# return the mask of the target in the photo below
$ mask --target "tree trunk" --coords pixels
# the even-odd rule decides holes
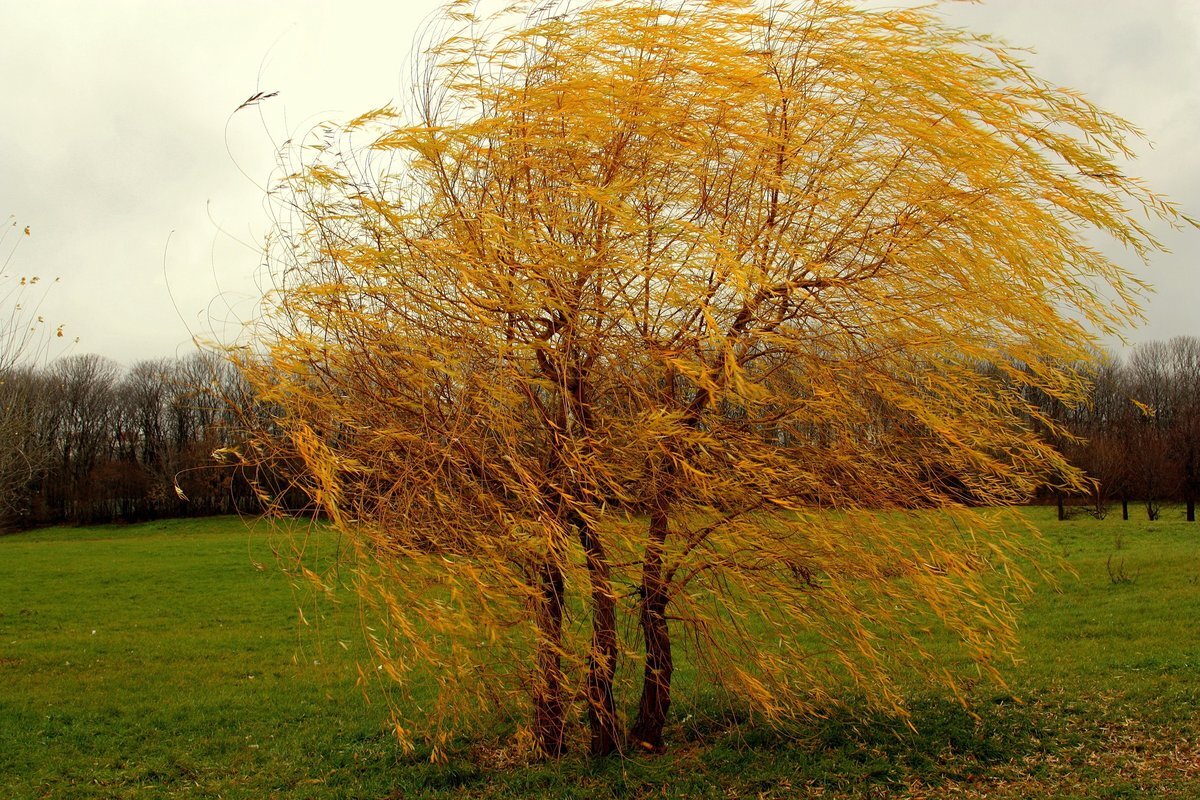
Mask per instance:
[[[636,744],[649,752],[660,753],[664,751],[663,730],[671,701],[670,695],[673,664],[670,636],[665,614],[665,609],[669,599],[664,578],[663,547],[668,531],[668,515],[663,508],[655,508],[651,515],[649,540],[643,565],[642,594],[640,621],[645,641],[646,653],[642,691],[637,718],[631,731],[631,736]]]
[[[613,684],[617,657],[616,598],[611,585],[611,568],[598,533],[591,525],[581,520],[578,524],[581,544],[585,552],[591,587],[593,625],[587,684],[588,713],[591,737],[590,750],[591,756],[606,756],[616,751],[620,740],[620,733],[613,692]]]
[[[1122,507],[1122,517],[1123,521],[1128,521],[1129,519],[1128,499],[1123,496],[1121,501]]]
[[[1195,522],[1195,499],[1190,497],[1186,501],[1186,521],[1191,522]]]
[[[534,692],[534,732],[538,747],[544,755],[557,758],[564,753],[565,706],[562,695],[561,651],[563,622],[564,575],[560,563],[552,552],[539,570],[539,594],[536,621],[538,632],[537,669]]]
[[[1056,493],[1057,511],[1057,519],[1063,522],[1066,518],[1063,494],[1059,492]]]

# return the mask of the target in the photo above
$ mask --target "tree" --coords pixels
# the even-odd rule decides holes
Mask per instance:
[[[35,370],[25,367],[9,367],[0,374],[0,529],[19,528],[29,519],[31,512],[32,484],[42,468],[48,463],[50,454],[43,437],[39,435],[38,425],[44,411],[45,395],[42,391],[44,380]]]
[[[46,433],[52,436],[53,461],[47,478],[45,495],[65,520],[77,524],[90,523],[106,517],[111,521],[113,514],[96,514],[96,507],[101,498],[95,472],[106,464],[113,450],[116,411],[116,390],[120,369],[114,361],[92,354],[80,354],[57,360],[50,369],[48,385],[53,397]]]
[[[840,674],[889,707],[903,704],[890,676],[899,665],[933,659],[904,621],[919,617],[947,628],[986,675],[1014,646],[1010,591],[1027,585],[1015,563],[1027,541],[1004,518],[962,507],[1018,502],[1041,484],[1080,486],[1080,476],[1033,430],[1057,428],[1027,397],[1035,393],[1072,405],[1086,396],[1075,365],[1093,359],[1093,332],[1110,332],[1133,314],[1140,284],[1079,236],[1084,227],[1110,234],[1143,257],[1158,245],[1129,209],[1178,223],[1177,211],[1117,168],[1135,130],[1074,94],[1042,83],[996,43],[944,27],[929,10],[871,12],[828,1],[783,8],[713,0],[691,4],[601,3],[479,20],[455,4],[425,62],[412,118],[386,108],[313,133],[280,188],[280,230],[269,251],[276,281],[253,346],[236,356],[272,417],[241,449],[244,458],[285,470],[355,548],[361,593],[386,624],[369,629],[381,672],[402,681],[418,659],[436,663],[435,744],[483,708],[529,694],[535,746],[553,756],[566,749],[576,697],[588,714],[591,753],[663,748],[678,647],[725,697],[775,719],[822,704]],[[627,728],[619,703],[640,672],[640,693]],[[572,603],[587,609],[590,630],[571,623]]]
[[[1200,338],[1181,336],[1171,339],[1167,344],[1172,372],[1172,405],[1174,413],[1168,437],[1176,478],[1185,506],[1186,521],[1195,522],[1195,504],[1200,492]]]
[[[1107,501],[1115,497],[1121,501],[1123,520],[1129,519],[1128,502],[1138,489],[1137,461],[1132,451],[1132,436],[1141,414],[1130,399],[1127,371],[1122,362],[1106,354],[1094,367],[1088,378],[1092,388],[1084,419],[1077,424],[1073,432],[1085,441],[1073,463],[1083,468],[1094,481],[1096,515],[1104,514]]]
[[[1174,404],[1170,349],[1165,342],[1153,341],[1140,344],[1132,351],[1127,365],[1132,396],[1139,404],[1140,413],[1130,432],[1133,444],[1139,480],[1136,488],[1144,500],[1148,520],[1158,520],[1162,501],[1174,495],[1179,488],[1176,471],[1172,464],[1169,435],[1174,426],[1176,411]]]
[[[48,340],[48,330],[40,311],[47,291],[36,276],[20,276],[9,273],[15,254],[22,240],[30,235],[30,228],[19,229],[16,220],[10,217],[0,235],[0,528],[20,525],[29,513],[30,483],[49,457],[49,452],[40,445],[36,424],[44,395],[39,389],[40,380],[30,367],[44,356]],[[56,334],[63,336],[61,327]]]

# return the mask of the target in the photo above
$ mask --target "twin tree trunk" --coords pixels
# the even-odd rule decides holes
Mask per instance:
[[[650,752],[658,753],[664,750],[663,730],[670,705],[670,686],[673,673],[673,659],[665,611],[669,598],[664,574],[663,547],[668,532],[668,518],[666,512],[656,509],[651,516],[648,547],[643,567],[642,597],[640,617],[646,652],[642,691],[637,716],[630,733],[633,743]],[[610,567],[600,537],[590,525],[579,522],[580,540],[586,555],[592,592],[593,627],[587,686],[591,756],[605,756],[617,751],[621,738],[613,691],[617,654],[616,599],[612,589]]]
[[[629,735],[637,747],[656,754],[665,750],[663,731],[671,702],[670,688],[673,672],[673,656],[665,612],[669,597],[663,564],[663,549],[668,530],[668,514],[657,507],[651,514],[647,552],[643,567],[640,619],[646,652],[642,691],[636,719]],[[591,756],[607,756],[617,751],[622,740],[613,689],[618,650],[616,600],[611,583],[611,568],[600,537],[590,524],[577,520],[580,542],[585,552],[591,587],[593,626],[587,683],[587,695]],[[539,748],[547,757],[560,757],[565,751],[565,720],[567,705],[563,696],[564,678],[561,665],[561,654],[564,610],[564,575],[560,562],[551,554],[538,571],[539,590],[536,620],[539,636],[537,656],[538,683],[534,691],[534,733]]]
[[[632,741],[641,748],[658,754],[664,750],[663,730],[669,709],[673,662],[670,638],[665,612],[670,597],[664,566],[664,548],[669,529],[669,490],[660,483],[655,490],[642,577],[640,619],[646,654],[642,691],[637,716],[630,732]],[[612,587],[611,566],[598,531],[589,520],[574,512],[566,517],[577,530],[589,573],[592,607],[592,633],[586,689],[590,734],[590,754],[603,757],[619,750],[622,738],[614,697],[614,681],[618,650],[616,596]],[[534,696],[534,732],[539,748],[548,757],[559,757],[565,750],[565,718],[567,705],[563,697],[564,678],[561,665],[565,583],[561,548],[552,548],[540,570],[536,622],[539,638]],[[585,383],[577,370],[569,384],[576,414],[585,429],[592,427]],[[553,378],[559,373],[543,358],[543,369]],[[555,450],[552,464],[561,465],[560,454]]]

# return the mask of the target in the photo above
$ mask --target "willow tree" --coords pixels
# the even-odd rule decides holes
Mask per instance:
[[[408,741],[424,718],[436,743],[487,706],[511,712],[520,697],[532,699],[531,740],[545,754],[562,753],[585,709],[593,754],[625,747],[661,750],[679,649],[717,695],[775,720],[827,703],[847,680],[880,704],[902,707],[895,671],[931,659],[924,637],[935,626],[949,631],[981,672],[992,676],[1014,645],[1011,598],[1028,585],[1014,563],[1029,541],[998,515],[967,510],[1018,502],[1039,485],[1078,483],[1062,457],[1032,432],[1054,428],[1027,399],[1032,391],[1072,403],[1083,396],[1076,373],[1055,365],[1086,363],[1094,340],[1134,316],[1141,285],[1084,239],[1087,230],[1112,236],[1142,258],[1159,246],[1133,213],[1183,221],[1174,208],[1121,172],[1134,129],[1073,93],[1044,84],[996,43],[945,27],[931,10],[873,12],[830,1],[774,6],[706,0],[690,3],[610,2],[477,17],[452,4],[423,60],[411,110],[380,109],[302,141],[277,194],[280,228],[269,249],[275,284],[245,365],[273,419],[243,452],[289,473],[355,549],[358,587],[381,623],[368,628],[380,675],[436,681],[436,705],[399,703],[398,733]],[[956,689],[958,678],[933,663],[928,671]]]

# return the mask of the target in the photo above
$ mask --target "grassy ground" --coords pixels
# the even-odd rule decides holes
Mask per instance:
[[[974,693],[976,719],[946,697],[924,695],[914,679],[913,724],[849,707],[785,732],[708,722],[705,730],[676,723],[668,756],[591,762],[577,757],[542,765],[504,765],[504,749],[477,743],[440,766],[400,753],[387,729],[387,710],[356,689],[357,661],[366,659],[352,607],[310,609],[275,566],[266,529],[249,529],[239,520],[173,521],[136,526],[46,530],[0,538],[0,798],[104,798],[197,797],[249,798],[568,797],[1142,797],[1200,798],[1200,527],[1170,509],[1159,522],[1081,517],[1061,523],[1035,509],[1046,535],[1077,575],[1060,577],[1060,591],[1042,590],[1023,610],[1024,663],[1011,670],[1008,690],[980,686]]]

